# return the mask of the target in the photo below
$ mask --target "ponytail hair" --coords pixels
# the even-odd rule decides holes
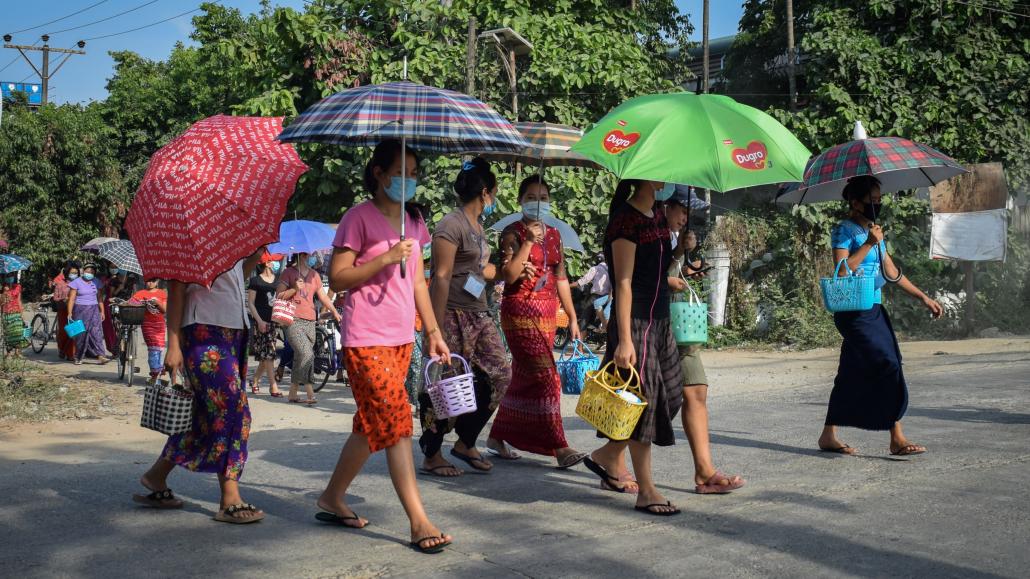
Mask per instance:
[[[642,180],[636,179],[625,179],[619,181],[609,207],[609,221],[615,212],[627,203],[632,196],[636,194],[643,182]]]
[[[388,171],[393,164],[401,154],[401,142],[396,139],[386,139],[378,143],[365,167],[363,177],[363,184],[366,191],[373,197],[376,193],[378,186],[373,169],[377,167],[382,171]],[[411,218],[417,219],[422,217],[425,208],[419,204],[408,202],[405,206],[406,211]],[[416,166],[419,162],[419,158],[413,149],[407,148],[406,152],[414,157]]]
[[[497,184],[496,176],[492,173],[489,163],[480,157],[477,157],[464,163],[453,186],[454,190],[462,204],[467,204],[479,197],[484,189],[491,192]]]

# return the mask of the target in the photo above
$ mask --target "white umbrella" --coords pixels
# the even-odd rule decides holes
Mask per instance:
[[[562,241],[564,247],[577,251],[582,252],[586,251],[576,231],[568,224],[552,216],[548,216],[543,219],[544,224],[559,231]],[[491,230],[502,231],[509,225],[523,219],[523,215],[520,211],[499,220],[491,226]]]

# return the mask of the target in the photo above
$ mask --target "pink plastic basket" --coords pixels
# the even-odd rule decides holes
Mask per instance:
[[[465,372],[445,379],[442,377],[435,382],[430,379],[430,369],[435,364],[440,364],[439,360],[433,358],[425,365],[424,374],[427,394],[429,395],[437,419],[445,419],[477,411],[473,374],[467,361],[462,357],[456,354],[452,354],[452,359],[456,358],[462,362]]]

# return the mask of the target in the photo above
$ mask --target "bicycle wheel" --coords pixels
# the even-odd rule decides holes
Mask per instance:
[[[128,362],[126,358],[127,357],[126,338],[124,330],[119,332],[119,338],[117,344],[118,351],[117,355],[118,365],[118,380],[123,380],[125,376]]]
[[[48,342],[49,336],[49,321],[47,317],[44,313],[37,313],[32,319],[30,327],[31,329],[30,342],[33,352],[38,354],[43,350]]]
[[[566,328],[557,328],[554,339],[553,346],[556,349],[561,349],[565,347],[568,343],[570,339],[571,332]]]
[[[137,369],[136,366],[136,351],[135,328],[128,330],[128,335],[124,347],[125,356],[127,368],[126,386],[131,386]]]
[[[327,382],[331,373],[332,363],[331,356],[334,354],[329,346],[331,339],[323,330],[316,330],[316,337],[314,347],[314,354],[312,383],[312,387],[315,392],[320,392]]]

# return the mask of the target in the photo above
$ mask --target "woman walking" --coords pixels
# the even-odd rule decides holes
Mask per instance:
[[[139,302],[146,306],[146,311],[141,329],[148,352],[148,362],[151,382],[157,380],[162,370],[162,356],[166,343],[166,323],[165,316],[167,309],[167,292],[160,287],[160,280],[151,279],[146,281],[145,288],[132,295],[131,300]]]
[[[565,437],[560,409],[561,396],[560,383],[553,355],[553,345],[559,301],[570,317],[571,339],[579,339],[579,328],[572,299],[559,231],[551,227],[545,230],[542,220],[550,216],[549,187],[538,174],[524,179],[519,188],[519,199],[524,219],[508,226],[501,234],[502,271],[505,284],[501,312],[501,323],[512,357],[512,381],[501,402],[487,444],[492,453],[503,459],[519,458],[507,445],[532,453],[555,457],[559,468],[569,468],[581,462],[586,455],[570,447]]]
[[[25,336],[25,324],[23,316],[23,309],[21,299],[22,287],[18,280],[18,272],[10,272],[3,275],[2,284],[0,284],[0,311],[2,311],[3,329],[6,349],[6,353],[12,353],[17,357],[21,357],[21,350],[28,346],[28,341]]]
[[[465,358],[474,369],[477,411],[454,418],[438,420],[424,384],[419,396],[419,411],[423,432],[419,442],[425,458],[422,470],[440,476],[456,476],[462,473],[442,457],[441,448],[445,434],[454,430],[459,438],[449,453],[475,470],[489,472],[493,465],[477,450],[477,439],[502,398],[511,380],[511,372],[500,335],[487,306],[485,284],[496,277],[496,267],[489,263],[490,252],[481,219],[491,215],[496,202],[497,180],[486,161],[476,158],[464,164],[453,186],[462,205],[443,218],[438,224],[433,235],[432,260],[434,271],[430,292],[434,313],[449,349]]]
[[[169,437],[159,458],[141,478],[140,483],[151,493],[133,495],[133,501],[153,508],[166,509],[181,508],[183,504],[167,485],[167,478],[176,465],[198,472],[217,473],[221,495],[216,521],[237,524],[253,523],[264,519],[264,513],[241,498],[238,483],[247,459],[251,417],[246,394],[246,347],[249,321],[244,301],[245,283],[244,272],[253,268],[262,255],[260,250],[245,261],[241,260],[231,269],[217,277],[210,287],[170,281],[168,302],[168,348],[164,366],[174,376],[182,374],[196,398],[191,431]]]
[[[97,266],[87,263],[82,270],[82,276],[69,283],[69,293],[67,310],[69,322],[82,321],[86,329],[75,337],[75,365],[80,365],[83,358],[88,355],[96,357],[99,364],[105,364],[109,361],[102,326],[106,313],[104,306],[98,299],[100,288],[94,278]]]
[[[357,409],[353,419],[352,432],[342,450],[329,483],[318,500],[318,519],[359,529],[369,522],[355,514],[345,501],[346,491],[372,453],[385,450],[392,482],[410,522],[411,546],[424,553],[441,552],[453,538],[442,532],[427,518],[416,482],[411,443],[413,421],[404,383],[411,356],[415,310],[421,315],[425,326],[428,353],[448,361],[450,354],[440,332],[423,278],[423,264],[415,250],[430,240],[426,226],[416,207],[409,205],[406,212],[401,210],[401,201],[415,194],[418,160],[412,151],[402,151],[400,141],[388,140],[378,144],[365,168],[364,187],[373,198],[348,210],[341,219],[335,240],[330,272],[331,289],[347,292],[341,329],[344,359]],[[400,240],[402,218],[407,238]],[[402,161],[406,163],[407,174],[402,174]],[[404,277],[400,265],[405,264]]]
[[[316,321],[317,317],[314,302],[315,298],[329,311],[338,324],[341,318],[323,290],[320,274],[316,271],[318,264],[318,256],[302,252],[297,255],[296,266],[287,268],[280,277],[277,288],[279,298],[293,302],[296,306],[293,323],[286,327],[285,336],[293,351],[291,385],[288,398],[289,402],[299,403],[298,392],[301,387],[306,388],[307,399],[303,403],[310,405],[316,404],[313,387],[314,357],[314,345],[316,334]]]
[[[68,322],[68,310],[69,284],[80,276],[80,263],[73,260],[67,260],[62,271],[53,282],[53,290],[52,302],[57,315],[57,339],[58,357],[62,360],[73,361],[75,357],[75,340],[68,336],[64,328]]]
[[[894,280],[901,289],[924,304],[935,319],[943,314],[942,305],[927,296],[899,272],[886,250],[882,228],[874,222],[880,212],[880,182],[873,176],[860,176],[849,180],[842,194],[849,207],[849,217],[835,226],[831,233],[834,264],[845,258],[851,270],[860,270],[864,276],[876,276],[874,306],[870,310],[834,313],[834,322],[843,339],[838,372],[830,398],[826,421],[817,445],[823,451],[852,455],[857,450],[839,440],[835,427],[846,426],[872,430],[888,430],[890,434],[889,452],[893,455],[902,456],[925,453],[926,447],[909,442],[902,431],[901,420],[907,408],[908,392],[901,362],[901,354],[889,315],[881,304],[881,289],[888,279]]]
[[[635,509],[652,515],[667,516],[678,514],[679,510],[662,496],[653,480],[651,464],[651,445],[668,446],[675,444],[673,420],[681,409],[684,381],[670,322],[670,293],[668,272],[673,260],[670,231],[664,212],[654,201],[666,201],[674,191],[673,185],[650,181],[622,180],[617,188],[609,210],[609,220],[605,234],[604,249],[613,281],[614,306],[609,324],[605,358],[601,365],[613,361],[618,370],[636,368],[640,377],[642,392],[647,404],[629,440],[609,442],[586,459],[586,466],[601,478],[602,487],[626,493],[629,478],[625,468],[624,451],[629,448],[638,491]]]
[[[741,488],[745,483],[744,479],[736,475],[729,476],[718,470],[714,465],[711,452],[707,404],[708,382],[702,361],[700,345],[678,345],[677,349],[684,381],[681,420],[692,454],[695,470],[694,476],[695,490],[698,494],[722,494]],[[685,272],[688,277],[701,278],[703,274],[696,273],[701,264],[697,261],[692,261],[690,257],[697,247],[697,238],[692,230],[679,233],[673,254],[674,260],[669,272],[670,285],[674,291],[686,291],[686,283],[681,277]],[[689,215],[689,195],[677,189],[677,193],[666,203],[666,213],[671,232],[680,232],[687,223]]]
[[[251,386],[252,394],[260,394],[259,381],[264,374],[268,378],[270,396],[277,398],[282,397],[275,374],[275,361],[277,357],[275,343],[275,337],[279,327],[271,321],[272,305],[275,298],[277,285],[275,267],[280,264],[270,255],[265,255],[257,268],[257,274],[250,279],[247,290],[249,312],[252,319],[249,348],[258,364]]]

